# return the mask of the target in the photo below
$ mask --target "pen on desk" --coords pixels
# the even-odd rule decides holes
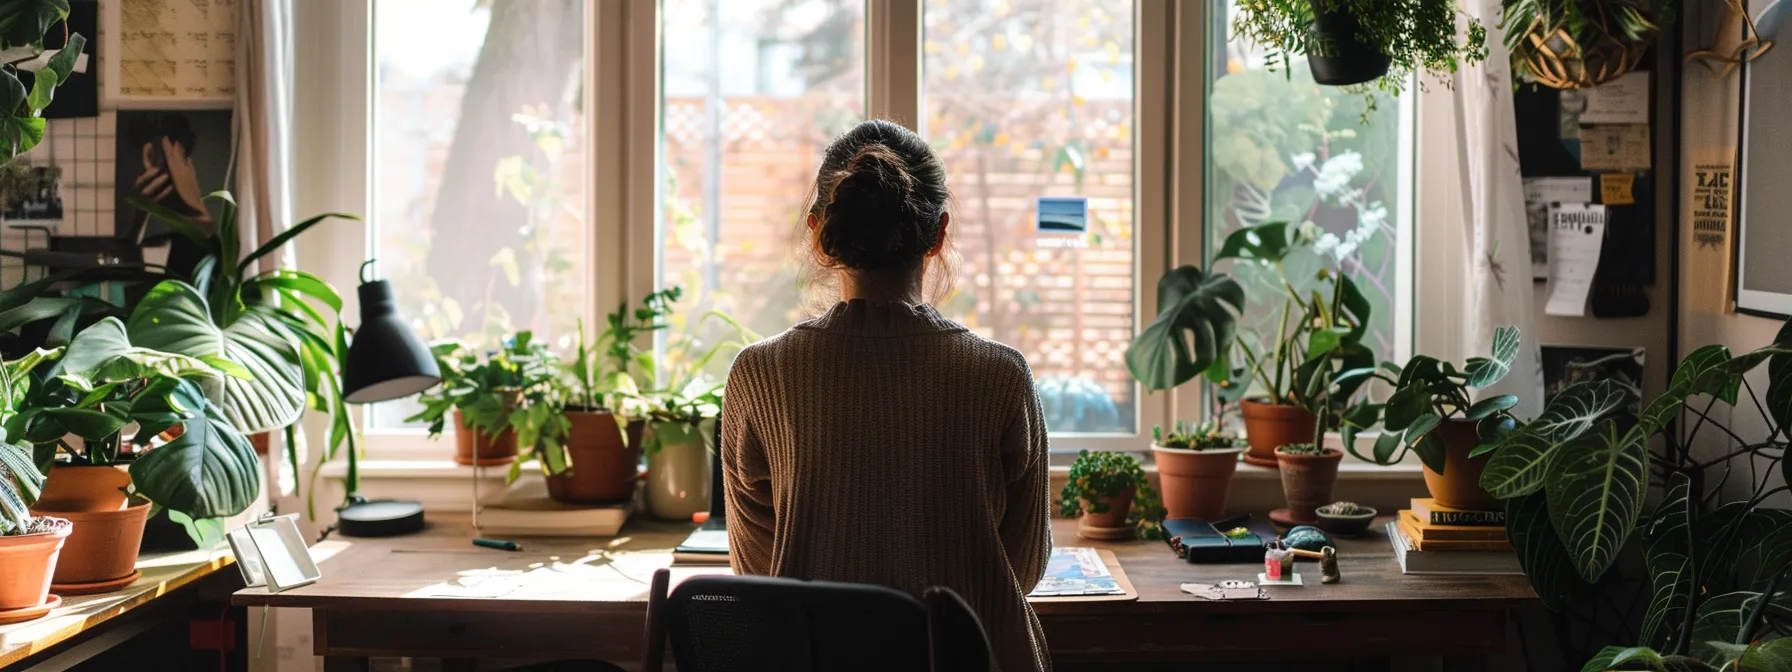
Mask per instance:
[[[472,541],[474,545],[487,548],[508,551],[522,551],[521,546],[512,541],[499,540],[480,538],[474,538]]]

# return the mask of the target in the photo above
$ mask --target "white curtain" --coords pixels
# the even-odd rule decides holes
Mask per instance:
[[[1494,329],[1507,324],[1520,328],[1522,348],[1510,374],[1495,388],[1481,394],[1513,393],[1522,401],[1514,411],[1520,418],[1532,418],[1541,410],[1543,390],[1538,328],[1535,317],[1528,229],[1518,155],[1510,60],[1499,27],[1501,0],[1465,0],[1464,11],[1486,27],[1489,55],[1482,63],[1462,68],[1455,76],[1453,94],[1461,169],[1464,243],[1469,272],[1464,287],[1462,351],[1472,356],[1488,353]]]
[[[238,4],[238,37],[236,45],[236,95],[233,119],[235,196],[239,206],[238,228],[243,253],[251,251],[284,229],[291,223],[290,160],[292,56],[291,33],[291,0],[245,0]],[[295,264],[290,244],[277,253],[260,261],[257,272]]]
[[[238,204],[239,255],[255,250],[291,224],[290,157],[292,58],[292,23],[291,0],[244,0],[238,4],[235,81],[236,91],[232,121],[234,144],[231,167],[234,196]],[[286,465],[283,432],[274,432],[262,462],[269,495],[276,498],[294,493],[297,477]],[[291,243],[257,261],[253,273],[295,266]],[[299,449],[304,464],[302,439]]]

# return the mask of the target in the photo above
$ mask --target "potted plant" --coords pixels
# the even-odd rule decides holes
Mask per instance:
[[[1232,477],[1236,470],[1239,457],[1246,444],[1231,433],[1221,431],[1215,422],[1190,423],[1177,421],[1172,432],[1165,435],[1160,427],[1154,427],[1152,450],[1162,486],[1163,503],[1169,517],[1212,521],[1224,518]]]
[[[1471,17],[1465,34],[1458,36],[1456,3],[1431,0],[1240,0],[1235,34],[1266,48],[1278,56],[1283,68],[1291,68],[1294,55],[1305,55],[1314,80],[1321,84],[1341,86],[1375,83],[1375,88],[1398,96],[1410,76],[1422,71],[1441,77],[1454,73],[1459,66],[1486,58],[1485,29]]]
[[[1663,26],[1672,24],[1680,3],[1676,0],[1503,0],[1500,26],[1505,32],[1505,43],[1510,52],[1515,82],[1520,76],[1552,88],[1569,89],[1594,87],[1613,80],[1633,70],[1653,45]]]
[[[1400,461],[1409,450],[1420,456],[1428,488],[1433,498],[1444,507],[1471,510],[1497,510],[1500,503],[1480,486],[1492,441],[1516,422],[1508,411],[1520,401],[1515,395],[1505,394],[1474,400],[1473,391],[1493,386],[1508,373],[1518,353],[1521,333],[1513,326],[1496,327],[1489,357],[1471,357],[1461,368],[1422,354],[1411,358],[1404,367],[1358,369],[1341,374],[1340,379],[1375,378],[1394,386],[1385,403],[1360,402],[1343,415],[1341,432],[1346,449],[1360,459],[1384,465]],[[1356,451],[1354,433],[1374,426],[1378,420],[1384,428],[1368,457]]]
[[[489,466],[511,464],[508,480],[519,477],[518,448],[525,445],[550,473],[565,470],[563,443],[569,424],[564,414],[559,359],[546,344],[534,341],[532,332],[522,331],[507,337],[501,349],[482,359],[463,343],[451,341],[433,346],[443,377],[443,385],[419,396],[424,408],[406,422],[427,422],[432,440],[440,436],[451,414],[456,425],[456,462],[463,465]]]
[[[206,396],[200,381],[248,373],[223,357],[208,361],[133,345],[122,322],[108,317],[77,334],[58,360],[49,366],[16,413],[5,420],[6,435],[34,444],[37,464],[48,467],[47,483],[32,510],[70,519],[75,526],[54,576],[58,591],[65,594],[105,590],[132,581],[139,544],[152,503],[166,510],[198,540],[202,536],[194,521],[226,517],[246,510],[259,494],[261,471],[250,443]]]
[[[1135,534],[1144,539],[1160,538],[1164,510],[1155,492],[1148,483],[1139,462],[1130,455],[1102,451],[1092,452],[1086,450],[1081,452],[1069,471],[1067,483],[1059,494],[1060,516],[1078,518],[1080,537],[1102,540],[1116,540]]]
[[[1616,603],[1647,605],[1641,619],[1612,623],[1618,630],[1591,643],[1601,647],[1584,670],[1783,670],[1792,656],[1791,624],[1792,511],[1770,505],[1773,496],[1791,489],[1792,464],[1783,458],[1792,446],[1792,322],[1787,322],[1768,346],[1739,355],[1718,344],[1699,348],[1680,361],[1661,396],[1643,400],[1637,389],[1610,379],[1582,381],[1557,392],[1533,421],[1500,426],[1481,485],[1506,503],[1508,534],[1526,576],[1542,602],[1552,610],[1596,614]],[[1621,555],[1640,554],[1643,576],[1612,576]],[[1765,365],[1767,376],[1745,376]]]
[[[710,310],[690,322],[688,331],[668,340],[663,357],[644,351],[635,353],[630,369],[611,373],[615,398],[624,416],[645,421],[640,445],[646,458],[647,511],[660,519],[689,521],[695,513],[709,509],[713,427],[722,405],[723,387],[707,369],[717,356],[735,351],[757,340],[759,336],[722,311]],[[678,299],[682,289],[675,287],[647,300],[647,307],[636,311],[636,319],[649,324],[670,312],[669,303]],[[725,335],[709,341],[700,335],[706,322],[719,321]]]
[[[1284,445],[1275,450],[1280,464],[1280,474],[1288,508],[1271,512],[1270,517],[1273,521],[1284,526],[1315,525],[1318,521],[1316,509],[1330,502],[1343,452],[1334,449],[1324,448],[1315,443],[1304,442]]]
[[[1201,376],[1217,387],[1216,397],[1223,402],[1239,401],[1249,447],[1244,461],[1261,466],[1277,467],[1276,447],[1311,439],[1320,425],[1319,412],[1334,417],[1361,386],[1362,379],[1346,379],[1327,388],[1338,372],[1374,365],[1374,355],[1364,344],[1371,304],[1348,276],[1330,265],[1311,247],[1318,238],[1315,228],[1278,222],[1238,229],[1229,236],[1213,259],[1233,261],[1233,271],[1250,274],[1257,286],[1276,293],[1280,317],[1273,332],[1239,331],[1236,316],[1246,305],[1244,288],[1232,277],[1186,265],[1168,272],[1158,283],[1159,316],[1136,337],[1124,355],[1130,372],[1148,390],[1167,390]]]
[[[30,446],[17,442],[8,436],[0,444],[0,624],[25,620],[46,614],[51,606],[49,591],[59,554],[72,530],[71,522],[63,518],[35,515],[29,510],[43,487],[44,479],[35,463]],[[47,353],[34,353],[27,357],[0,365],[0,416],[9,417],[15,414],[30,390],[29,372]]]
[[[645,352],[638,347],[639,337],[665,329],[664,318],[683,290],[676,286],[648,294],[632,313],[626,302],[606,317],[607,325],[594,346],[589,345],[581,322],[575,355],[566,368],[568,392],[565,414],[571,424],[565,444],[565,470],[547,475],[548,490],[554,499],[572,503],[602,503],[632,498],[638,477],[644,421],[620,417],[613,409],[619,376],[626,374]]]

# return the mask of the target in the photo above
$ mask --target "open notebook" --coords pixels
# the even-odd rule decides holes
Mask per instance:
[[[729,546],[725,515],[726,511],[721,460],[722,437],[720,417],[715,422],[715,450],[711,455],[711,478],[709,512],[708,519],[681,544],[674,549],[674,562],[679,563],[706,564],[725,564],[729,562]]]

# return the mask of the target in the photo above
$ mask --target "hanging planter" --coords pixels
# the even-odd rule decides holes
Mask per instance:
[[[1501,12],[1515,77],[1522,76],[1550,88],[1569,89],[1594,87],[1616,79],[1633,70],[1656,39],[1662,26],[1672,22],[1678,3],[1673,0],[1506,0]]]
[[[1485,30],[1476,19],[1468,18],[1465,30],[1458,34],[1456,4],[1448,0],[1239,0],[1235,37],[1244,39],[1269,52],[1270,67],[1292,68],[1296,56],[1304,56],[1316,82],[1328,85],[1359,87],[1366,95],[1376,91],[1399,96],[1414,72],[1427,72],[1439,77],[1450,75],[1461,65],[1474,63],[1486,58]]]

